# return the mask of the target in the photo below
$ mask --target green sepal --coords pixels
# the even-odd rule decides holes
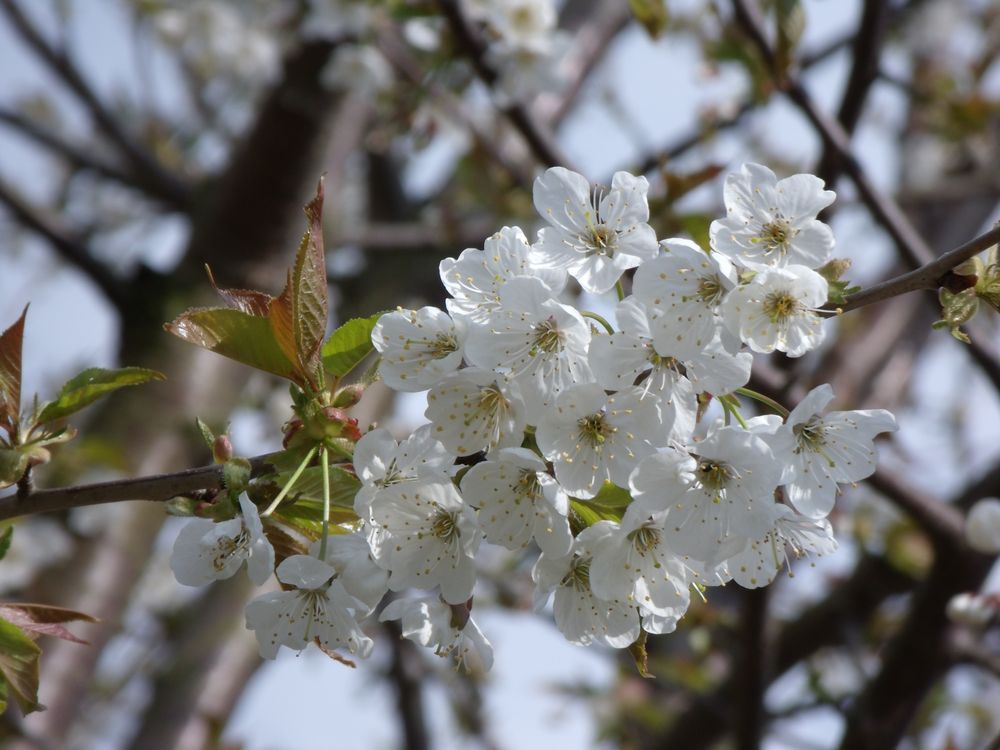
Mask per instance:
[[[86,407],[101,397],[122,387],[137,385],[156,380],[164,380],[165,376],[157,371],[135,367],[128,367],[114,370],[99,368],[90,368],[78,374],[65,383],[55,400],[45,405],[35,421],[39,424],[45,424],[68,416]]]
[[[202,420],[196,417],[196,425],[209,450],[213,450],[216,436],[208,425]]]
[[[29,464],[29,458],[26,452],[17,449],[5,448],[0,448],[0,489],[8,487],[16,483],[24,476]]]
[[[250,462],[245,458],[239,457],[235,457],[223,463],[223,483],[231,499],[235,501],[238,496],[246,490],[251,478],[252,468]]]

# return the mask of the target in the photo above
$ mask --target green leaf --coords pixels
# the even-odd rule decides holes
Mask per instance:
[[[43,708],[37,701],[38,679],[38,658],[42,650],[22,629],[10,622],[0,619],[0,672],[22,713],[26,714]]]
[[[191,343],[247,365],[279,376],[300,383],[297,367],[279,345],[269,318],[249,314],[236,309],[220,308],[197,308],[186,311],[165,326],[166,330]]]
[[[633,498],[628,491],[610,482],[605,482],[595,497],[585,502],[590,506],[604,513],[616,513],[620,516],[631,502]]]
[[[27,603],[0,604],[0,618],[18,626],[30,637],[46,635],[77,643],[85,644],[87,642],[70,633],[62,624],[75,621],[97,622],[96,618],[82,612],[55,606]]]
[[[13,525],[8,525],[0,534],[0,560],[3,559],[9,550],[12,540],[13,529],[14,529]]]
[[[353,474],[337,466],[331,465],[329,469],[330,481],[330,505],[354,510],[354,498],[361,486],[360,480]],[[323,501],[323,490],[322,467],[316,466],[305,469],[300,476],[291,492],[291,497],[301,500]],[[283,487],[290,479],[293,472],[285,472],[277,475],[276,480],[279,485]]]
[[[634,17],[645,29],[651,38],[656,39],[661,35],[666,28],[669,19],[666,0],[629,0],[629,6]]]
[[[361,362],[373,349],[371,334],[376,323],[383,313],[377,313],[369,317],[352,319],[337,328],[322,347],[322,358],[324,369],[332,376],[342,378]]]
[[[304,208],[310,225],[300,243],[286,286],[271,308],[272,321],[278,341],[287,355],[298,365],[300,374],[310,381],[320,364],[320,350],[326,330],[328,306],[327,280],[322,228],[323,183],[320,179],[314,198]]]
[[[164,380],[165,376],[156,371],[137,367],[127,367],[115,370],[92,368],[85,370],[69,380],[61,389],[56,400],[46,404],[38,418],[38,423],[45,423],[63,418],[80,410],[92,403],[102,396],[123,387],[137,385],[156,380]]]
[[[0,425],[12,436],[15,431],[13,427],[19,417],[21,394],[23,336],[27,307],[26,305],[19,318],[0,335]]]

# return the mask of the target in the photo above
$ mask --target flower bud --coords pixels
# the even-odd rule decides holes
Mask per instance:
[[[334,395],[333,406],[341,408],[348,408],[358,403],[364,392],[364,387],[360,384],[354,384],[343,387]]]
[[[232,444],[228,435],[222,434],[216,437],[212,445],[213,459],[216,464],[223,464],[233,457],[234,453]]]

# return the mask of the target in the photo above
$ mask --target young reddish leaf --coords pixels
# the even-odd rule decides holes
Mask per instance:
[[[0,672],[22,713],[26,714],[44,708],[37,701],[38,680],[38,658],[42,650],[28,635],[13,623],[0,619]]]
[[[320,179],[314,198],[304,207],[309,226],[301,241],[284,290],[272,306],[272,320],[277,338],[286,354],[298,365],[300,374],[307,380],[311,380],[320,363],[320,349],[326,329],[328,308],[326,271],[322,229],[323,183]]]
[[[82,644],[87,643],[73,634],[61,624],[76,621],[97,622],[96,618],[84,613],[59,607],[36,604],[19,603],[15,604],[0,604],[0,618],[14,624],[23,630],[30,637],[41,635],[47,635]]]
[[[221,308],[196,308],[184,312],[172,322],[164,326],[166,330],[191,343],[242,363],[274,374],[301,384],[297,366],[285,353],[275,337],[269,317],[251,315],[235,309]]]
[[[210,269],[206,264],[205,269],[212,287],[223,299],[229,308],[239,310],[250,315],[261,316],[268,316],[271,305],[275,298],[268,294],[254,290],[250,290],[218,287]]]
[[[324,368],[331,376],[342,378],[361,362],[373,349],[370,334],[382,313],[377,313],[369,317],[352,319],[337,328],[322,347],[322,359]]]
[[[155,380],[162,380],[166,377],[157,371],[135,367],[127,367],[115,370],[99,368],[90,368],[78,374],[65,383],[58,395],[56,400],[45,405],[38,417],[38,423],[46,423],[63,418],[84,408],[106,394],[123,387],[141,384]]]
[[[0,335],[0,426],[7,430],[9,434],[13,435],[13,426],[18,418],[20,407],[21,391],[23,336],[26,315],[28,308],[27,304],[19,318]]]

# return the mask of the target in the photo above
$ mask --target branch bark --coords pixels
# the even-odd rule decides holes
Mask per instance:
[[[64,53],[51,46],[14,0],[0,0],[0,9],[4,12],[21,39],[50,70],[83,104],[102,133],[120,152],[130,167],[135,185],[167,204],[183,211],[187,210],[191,202],[191,192],[188,186],[175,175],[169,172],[122,128],[115,116],[108,110],[72,60]]]
[[[523,104],[515,103],[501,108],[513,125],[520,133],[537,159],[546,166],[562,166],[573,169],[570,161],[551,133],[533,116]],[[464,51],[480,79],[492,90],[499,78],[498,74],[487,62],[485,45],[456,0],[440,0],[441,11],[458,43]]]

